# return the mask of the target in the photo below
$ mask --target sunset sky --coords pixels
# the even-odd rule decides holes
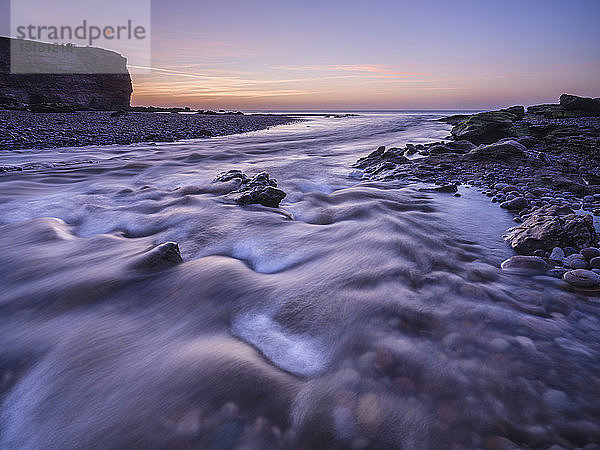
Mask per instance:
[[[562,92],[600,97],[600,0],[545,0],[465,1],[461,0],[379,1],[331,0],[327,1],[237,0],[202,1],[192,0],[154,0],[152,4],[152,73],[134,75],[133,104],[238,109],[401,109],[480,108],[556,101]]]

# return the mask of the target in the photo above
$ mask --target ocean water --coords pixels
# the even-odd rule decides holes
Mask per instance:
[[[567,291],[559,280],[501,272],[500,262],[513,254],[501,237],[513,218],[472,188],[461,187],[462,197],[419,191],[416,185],[365,182],[351,164],[381,145],[394,146],[445,139],[451,127],[434,120],[452,112],[363,112],[353,117],[307,117],[305,121],[257,132],[187,142],[25,151],[0,151],[2,165],[21,166],[25,170],[0,176],[0,448],[38,449],[99,448],[399,448],[404,449],[505,448],[507,438],[524,448],[577,447],[600,441],[600,300],[597,295]],[[267,170],[287,194],[279,210],[257,206],[241,208],[225,200],[212,180],[219,172],[238,168],[251,175]],[[138,263],[152,247],[167,241],[178,242],[185,263],[169,268],[146,269]]]

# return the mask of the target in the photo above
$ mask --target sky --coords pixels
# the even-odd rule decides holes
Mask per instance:
[[[585,96],[600,97],[600,0],[458,0],[382,1],[330,0],[326,1],[252,0],[152,0],[152,72],[133,74],[134,91],[132,103],[137,105],[180,106],[208,109],[273,110],[382,109],[483,109],[515,105],[557,102],[560,94],[565,92]],[[0,33],[7,28],[5,17],[0,24]]]

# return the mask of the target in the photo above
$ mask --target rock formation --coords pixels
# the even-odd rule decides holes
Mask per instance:
[[[32,52],[20,51],[17,70],[21,73],[11,73],[11,45],[13,52],[18,51],[20,41],[0,36],[0,107],[8,108],[29,107],[40,112],[47,112],[56,109],[64,110],[69,107],[76,109],[107,110],[119,110],[129,108],[132,89],[131,78],[126,66],[126,58],[114,52],[102,49],[89,47],[68,47],[23,41],[25,43],[35,44],[36,51]]]

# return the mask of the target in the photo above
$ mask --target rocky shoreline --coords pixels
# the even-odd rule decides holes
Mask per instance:
[[[459,195],[459,186],[479,188],[493,202],[513,213],[516,226],[509,230],[505,238],[518,255],[504,262],[502,269],[536,274],[545,273],[561,278],[574,288],[596,289],[600,287],[600,238],[594,227],[592,215],[600,216],[600,100],[563,95],[558,105],[542,105],[530,107],[517,106],[502,110],[469,115],[448,117],[441,120],[454,126],[447,141],[416,145],[407,144],[404,148],[379,148],[356,163],[355,167],[363,170],[365,179],[379,181],[399,180],[411,183],[432,183],[437,186],[427,189]]]
[[[122,145],[144,142],[172,142],[177,140],[202,138],[249,132],[289,123],[298,120],[288,116],[263,114],[190,114],[139,112],[116,112],[90,111],[55,113],[39,113],[11,110],[0,110],[0,150],[35,149],[117,144]]]

